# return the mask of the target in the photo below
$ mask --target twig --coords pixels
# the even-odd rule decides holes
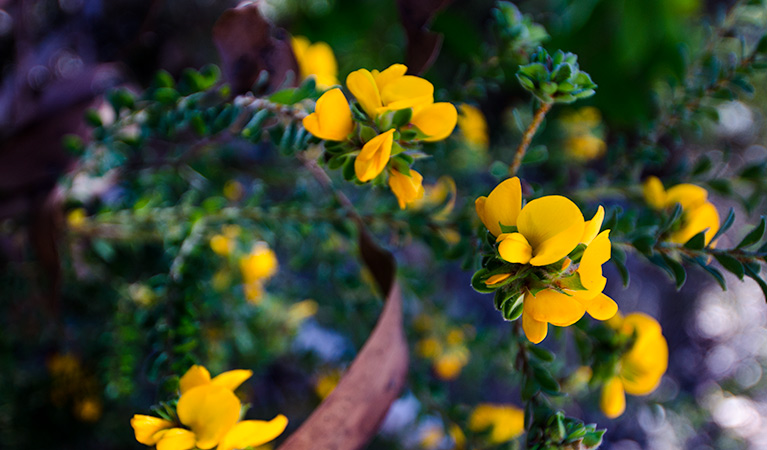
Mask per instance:
[[[532,121],[523,135],[522,140],[517,150],[512,164],[509,169],[509,174],[512,176],[516,175],[522,163],[523,158],[537,130],[548,112],[552,107],[554,103],[542,103],[535,114]]]

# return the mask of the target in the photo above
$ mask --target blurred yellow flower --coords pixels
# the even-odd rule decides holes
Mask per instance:
[[[603,156],[606,150],[606,144],[603,139],[603,132],[601,128],[601,114],[598,109],[591,107],[585,107],[578,110],[565,113],[560,120],[560,124],[563,128],[566,136],[564,140],[564,146],[567,153],[577,160],[584,161],[598,158]]]
[[[374,137],[365,143],[354,163],[355,173],[360,182],[370,181],[381,173],[388,164],[392,149],[394,128],[389,130]]]
[[[337,76],[337,63],[332,49],[326,42],[320,42],[312,43],[305,37],[301,36],[297,36],[292,38],[291,42],[293,51],[296,57],[302,79],[306,79],[313,76],[319,89],[326,89],[339,83]]]
[[[419,341],[416,346],[416,353],[421,357],[427,359],[434,359],[438,357],[442,352],[442,346],[436,338],[432,337],[427,337]]]
[[[248,420],[240,421],[241,403],[232,391],[251,375],[251,371],[243,370],[236,370],[223,373],[211,380],[207,369],[201,366],[193,366],[181,379],[180,384],[181,396],[177,404],[176,411],[181,427],[170,421],[150,416],[136,414],[130,421],[137,441],[146,445],[156,445],[157,450],[190,450],[196,448],[203,450],[211,449],[215,447],[219,450],[231,450],[264,444],[271,441],[281,434],[287,425],[287,418],[280,414],[270,421]]]
[[[410,175],[404,175],[395,169],[391,169],[389,176],[389,184],[390,188],[397,198],[400,209],[405,209],[406,207],[424,196],[424,189],[422,185],[423,178],[420,173],[414,170],[410,169]]]
[[[318,310],[318,303],[312,299],[307,299],[292,305],[291,306],[288,311],[288,323],[292,326],[297,326],[307,319],[314,316]]]
[[[244,193],[244,189],[243,185],[239,182],[235,180],[230,180],[225,183],[223,189],[223,193],[225,197],[228,201],[234,202],[238,201],[243,197]]]
[[[327,140],[338,141],[344,141],[353,130],[354,125],[352,120],[351,111],[347,100],[342,91],[337,87],[326,92],[317,100],[314,112],[305,117],[302,121],[304,128],[316,137]]]
[[[465,141],[472,145],[485,150],[489,146],[488,128],[486,120],[480,109],[468,104],[461,104],[459,107],[459,114],[457,120],[458,126]]]
[[[324,399],[328,397],[336,387],[342,377],[342,372],[338,369],[334,369],[322,373],[317,379],[315,386],[315,391],[320,398]]]
[[[85,223],[87,218],[87,214],[84,208],[77,208],[70,211],[67,215],[67,224],[72,228],[79,228]]]
[[[651,176],[645,182],[643,186],[643,192],[646,202],[654,209],[661,210],[673,208],[678,203],[682,209],[681,223],[679,228],[673,229],[668,238],[669,242],[683,244],[700,232],[705,231],[705,242],[707,246],[713,237],[719,229],[720,223],[719,215],[715,206],[707,200],[708,192],[702,187],[691,184],[678,184],[666,190],[661,182],[657,177]]]
[[[470,358],[470,354],[468,350],[465,346],[453,346],[434,361],[433,368],[437,376],[442,380],[449,381],[456,379],[460,374],[462,370],[468,363]]]
[[[100,399],[89,397],[80,400],[75,403],[75,415],[81,420],[85,422],[95,422],[102,416],[102,405]]]
[[[607,417],[612,418],[620,416],[625,410],[625,393],[641,396],[649,394],[657,388],[663,375],[666,371],[668,363],[668,346],[661,329],[660,325],[654,318],[642,313],[632,313],[623,318],[619,314],[607,323],[624,336],[636,335],[636,339],[630,350],[619,359],[616,375],[609,379],[602,388],[602,394],[600,404],[602,410]]]
[[[451,212],[453,211],[457,197],[457,190],[455,182],[452,177],[446,175],[440,177],[435,184],[424,186],[424,196],[416,200],[412,205],[414,209],[432,208],[444,205],[441,209],[435,212],[431,217],[437,221],[446,221]]]
[[[278,269],[278,262],[275,253],[268,246],[265,242],[257,242],[253,247],[250,253],[242,257],[239,262],[241,273],[243,278],[246,297],[249,301],[255,303],[259,301],[263,293],[263,283],[274,275]]]
[[[524,431],[524,411],[511,405],[486,404],[478,404],[470,415],[469,422],[469,430],[476,432],[490,431],[488,439],[491,443],[495,445],[507,442],[520,436]]]
[[[214,253],[223,256],[227,256],[231,254],[235,247],[236,242],[235,240],[240,232],[240,227],[236,225],[226,225],[222,227],[222,233],[213,236],[210,241],[210,246]]]

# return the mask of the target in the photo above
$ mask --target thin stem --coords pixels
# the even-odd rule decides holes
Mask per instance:
[[[537,130],[548,112],[552,107],[554,103],[542,103],[535,114],[532,121],[523,135],[522,140],[517,150],[512,164],[509,169],[510,176],[515,176],[522,163],[523,158]]]

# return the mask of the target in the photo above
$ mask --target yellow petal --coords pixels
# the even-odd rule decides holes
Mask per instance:
[[[366,69],[360,69],[349,74],[346,80],[346,85],[349,90],[355,97],[369,117],[374,118],[377,114],[378,109],[382,107],[381,97],[375,80],[370,72]]]
[[[189,450],[195,448],[196,441],[194,432],[181,428],[173,428],[158,434],[157,450]]]
[[[508,262],[515,263],[526,264],[530,261],[532,254],[532,248],[524,236],[519,233],[510,233],[505,235],[504,239],[499,243],[498,250],[501,257]]]
[[[364,145],[360,153],[355,160],[355,173],[358,179],[363,182],[371,180],[377,176],[382,172],[389,160],[391,153],[394,129],[391,129],[374,137]]]
[[[384,85],[380,90],[381,100],[383,104],[383,108],[379,109],[379,112],[424,106],[433,103],[433,95],[434,89],[432,84],[428,81],[419,77],[406,75],[392,80]]]
[[[659,210],[666,207],[666,192],[660,179],[654,176],[649,176],[643,185],[643,195],[648,205],[655,209]]]
[[[389,177],[389,184],[390,188],[397,198],[400,208],[403,209],[409,204],[424,196],[424,190],[422,184],[423,176],[415,170],[410,169],[410,176],[405,175],[394,169],[391,169]]]
[[[182,395],[189,390],[197,386],[209,384],[211,379],[209,371],[205,367],[198,365],[194,365],[180,378],[179,385],[180,391]]]
[[[227,450],[240,449],[248,447],[256,447],[271,441],[283,433],[288,423],[288,419],[283,415],[279,415],[270,421],[250,420],[238,422],[225,436],[216,450]]]
[[[600,404],[600,408],[607,417],[612,419],[620,416],[625,411],[626,401],[622,381],[617,377],[613,377],[606,382],[602,389]]]
[[[507,442],[521,435],[524,430],[524,411],[511,405],[500,405],[484,403],[476,406],[470,415],[468,425],[470,430],[476,432],[481,432],[490,429],[489,441],[493,444],[498,444]]]
[[[304,118],[302,122],[305,129],[315,136],[325,140],[342,141],[346,139],[353,129],[353,124],[350,107],[345,97],[339,87],[326,92],[316,101],[315,112]]]
[[[332,49],[326,42],[316,42],[306,48],[301,59],[296,54],[301,73],[301,77],[305,79],[311,76],[315,77],[318,87],[322,89],[338,84],[337,75],[337,63]]]
[[[514,177],[506,180],[499,184],[482,203],[483,205],[483,212],[479,214],[479,198],[475,204],[481,220],[492,234],[497,237],[502,233],[500,224],[507,226],[516,226],[521,207],[521,186],[519,178]]]
[[[238,388],[241,384],[252,376],[252,370],[243,370],[239,369],[237,370],[233,370],[222,373],[212,379],[211,383],[215,385],[221,386],[233,391]]]
[[[163,419],[151,416],[135,414],[130,422],[131,425],[134,430],[135,437],[138,442],[149,446],[156,444],[157,440],[152,437],[159,431],[173,427],[173,423]]]
[[[668,360],[668,345],[662,334],[661,328],[657,321],[648,315],[640,313],[632,313],[625,317],[621,331],[622,333],[629,334],[636,332],[637,338],[631,350],[622,357],[620,373],[626,392],[633,395],[645,395],[653,391],[658,385],[667,368]]]
[[[600,205],[597,211],[594,216],[591,220],[586,222],[586,224],[583,235],[580,242],[589,245],[594,238],[599,234],[604,219],[605,213],[604,208]]]
[[[498,274],[490,276],[485,282],[486,285],[489,286],[500,283],[504,281],[510,277],[512,275],[509,273],[504,273],[502,274]]]
[[[407,70],[406,66],[402,64],[393,64],[386,69],[380,72],[376,71],[372,71],[372,76],[379,90],[379,92],[390,83],[395,80],[402,77],[406,74]]]
[[[180,421],[194,432],[197,440],[197,447],[203,450],[207,450],[217,445],[225,434],[239,419],[241,404],[232,391],[223,387],[209,384],[190,389],[180,397],[177,407],[177,411]]]
[[[670,235],[668,239],[671,242],[683,244],[700,232],[705,230],[705,243],[708,244],[718,230],[720,225],[719,215],[715,206],[709,202],[704,202],[703,204],[684,211],[682,218],[682,224],[681,228]]]
[[[666,207],[672,207],[678,203],[681,205],[683,210],[687,210],[701,205],[706,202],[708,194],[706,190],[699,186],[685,183],[676,185],[668,189],[666,193]]]
[[[548,324],[545,322],[535,320],[530,314],[523,312],[522,317],[523,329],[528,340],[535,344],[539,343],[546,337]]]
[[[304,59],[306,50],[308,49],[311,43],[306,37],[302,36],[294,36],[291,40],[291,44],[293,52],[300,67]]]
[[[457,119],[460,130],[466,141],[481,148],[487,148],[489,142],[487,122],[481,111],[476,107],[466,104],[461,104],[459,107],[459,115]]]
[[[529,293],[524,296],[524,314],[528,315],[538,321],[551,323],[558,326],[568,326],[578,321],[584,314],[586,310],[583,304],[571,296],[550,289],[546,289],[539,292],[535,295]]]
[[[517,220],[518,231],[526,237],[533,249],[533,257],[529,262],[533,265],[540,266],[553,263],[565,257],[576,247],[584,233],[585,223],[580,209],[570,200],[561,196],[545,196],[530,202],[522,209]]]
[[[617,313],[618,307],[615,301],[601,292],[586,305],[586,310],[592,318],[599,320],[609,320]]]
[[[450,136],[457,122],[457,110],[451,103],[441,102],[432,104],[415,110],[410,122],[417,127],[420,131],[429,136],[429,137],[422,140],[429,142],[440,141]]]
[[[578,272],[582,285],[589,291],[589,299],[602,292],[606,284],[606,279],[602,274],[602,265],[610,259],[611,253],[611,244],[609,238],[609,234],[610,230],[605,230],[596,237],[593,240],[584,251],[580,264],[578,268]]]

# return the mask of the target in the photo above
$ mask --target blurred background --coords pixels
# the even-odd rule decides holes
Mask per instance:
[[[179,145],[162,143],[138,157],[111,163],[120,170],[99,171],[63,140],[89,140],[114,113],[103,96],[117,86],[138,93],[158,83],[158,71],[180,80],[186,70],[220,62],[210,31],[221,13],[238,2],[201,0],[0,0],[0,381],[0,447],[10,449],[139,449],[128,422],[134,413],[148,414],[150,405],[171,398],[178,378],[193,362],[206,365],[214,374],[241,367],[256,372],[241,390],[253,417],[269,418],[280,412],[292,419],[287,435],[326,397],[369,334],[382,307],[371,276],[358,260],[352,227],[307,172],[267,141],[258,144],[237,140]],[[441,50],[424,77],[434,83],[439,100],[474,105],[488,123],[476,139],[466,124],[449,142],[429,147],[434,157],[420,162],[428,199],[414,211],[400,212],[386,190],[344,186],[380,241],[396,255],[405,297],[405,324],[411,351],[411,369],[406,390],[392,408],[370,449],[457,449],[456,425],[476,448],[518,448],[519,440],[497,442],[466,425],[474,407],[482,402],[521,406],[508,325],[494,309],[491,298],[470,289],[477,224],[472,203],[506,175],[495,162],[509,161],[533,110],[513,74],[533,44],[575,53],[598,87],[595,97],[552,111],[523,176],[535,193],[573,193],[589,218],[598,204],[630,208],[631,200],[599,189],[604,178],[624,187],[649,173],[672,181],[707,163],[693,181],[707,186],[721,215],[734,206],[739,221],[718,245],[728,249],[743,236],[737,232],[765,211],[762,195],[746,191],[764,181],[730,182],[743,168],[766,159],[764,73],[751,79],[756,91],[748,98],[693,101],[710,60],[729,62],[741,44],[729,31],[735,28],[751,46],[763,34],[767,10],[761,2],[682,0],[539,0],[514,3],[528,20],[543,27],[508,49],[493,31],[495,1],[435,2],[431,31],[443,35]],[[605,449],[767,449],[767,310],[757,283],[728,276],[726,293],[704,272],[691,270],[681,291],[657,268],[629,254],[630,285],[624,289],[618,269],[606,264],[607,292],[624,312],[643,311],[659,319],[670,347],[669,368],[659,388],[647,398],[630,397],[626,414],[610,421],[598,411],[599,391],[588,390],[568,338],[543,342],[559,354],[561,381],[571,396],[558,400],[568,414],[607,428]],[[407,58],[409,24],[399,12],[411,2],[360,0],[266,0],[258,3],[263,15],[290,34],[330,44],[338,62],[338,80],[357,68],[382,69]],[[649,135],[654,141],[649,151],[642,143]]]

